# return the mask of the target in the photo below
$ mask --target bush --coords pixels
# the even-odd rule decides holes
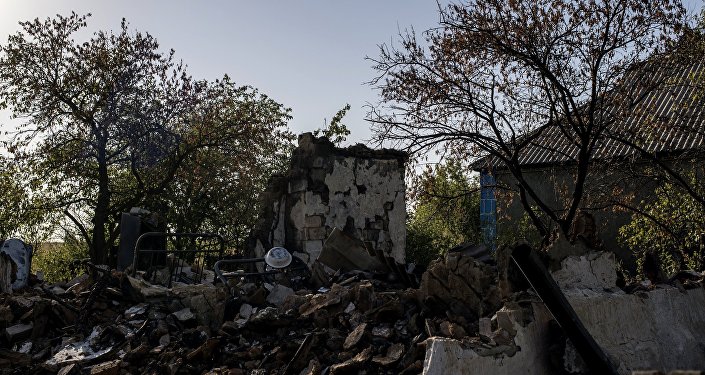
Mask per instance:
[[[462,243],[479,243],[480,239],[479,210],[479,184],[477,179],[470,179],[465,175],[462,167],[459,162],[452,160],[433,169],[427,169],[419,178],[416,194],[417,199],[414,212],[410,213],[407,222],[407,231],[406,252],[408,260],[426,266],[432,260],[443,255],[451,248]]]
[[[76,259],[88,258],[88,248],[85,243],[73,241],[67,241],[65,242],[46,242],[41,244],[34,252],[32,262],[32,273],[42,272],[46,281],[50,283],[54,283],[62,281],[68,281],[75,276],[71,264]]]
[[[627,247],[634,253],[639,267],[643,269],[644,261],[653,254],[658,260],[663,271],[672,274],[682,269],[692,269],[698,271],[705,269],[705,253],[703,247],[703,237],[705,233],[705,208],[689,195],[679,190],[674,186],[667,183],[655,190],[656,201],[648,203],[642,202],[643,212],[634,214],[630,223],[619,229],[619,240],[622,245]]]

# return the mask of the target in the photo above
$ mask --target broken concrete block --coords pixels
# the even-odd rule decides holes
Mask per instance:
[[[293,289],[280,284],[276,284],[267,296],[266,300],[267,302],[276,306],[282,306],[288,296],[292,295],[295,293]]]
[[[465,346],[458,340],[446,338],[432,337],[428,339],[423,373],[427,375],[462,374],[468,373],[505,375],[522,374],[533,374],[540,375],[553,373],[552,367],[546,354],[549,343],[548,331],[548,322],[553,318],[542,303],[533,303],[534,321],[517,329],[517,334],[514,339],[515,344],[514,348],[519,347],[520,351],[507,346],[498,346],[491,350],[485,349],[481,354],[476,350]]]
[[[362,241],[346,234],[335,227],[324,243],[323,249],[318,258],[319,261],[331,268],[343,272],[358,270],[383,272],[388,271],[385,265],[379,262],[377,258],[370,256],[370,252]]]
[[[605,353],[615,360],[625,372],[635,369],[652,368],[670,371],[681,368],[705,368],[705,358],[702,354],[701,343],[705,342],[705,309],[692,307],[705,305],[705,289],[701,288],[686,290],[685,293],[674,287],[663,286],[640,295],[626,294],[620,290],[613,292],[599,292],[583,289],[568,289],[565,294],[578,316]]]
[[[34,327],[32,323],[28,324],[17,324],[10,327],[6,328],[4,333],[6,338],[8,342],[13,343],[29,338],[31,335]]]
[[[378,325],[374,327],[373,327],[371,331],[372,336],[377,337],[379,337],[387,340],[391,338],[393,334],[393,331],[391,327],[384,325]]]
[[[25,287],[29,279],[31,264],[32,248],[19,239],[6,239],[0,248],[0,253],[8,255],[14,264],[12,268],[13,275],[12,276],[12,284],[11,286],[13,290],[18,290]]]
[[[491,267],[459,253],[448,253],[445,258],[436,260],[431,263],[422,278],[418,293],[419,303],[430,304],[437,309],[455,310],[456,315],[461,315],[470,320],[480,319],[479,317],[491,314],[501,306],[501,301],[496,283],[497,275],[496,271]]]
[[[578,256],[569,256],[563,259],[560,269],[551,273],[557,284],[564,290],[569,289],[587,289],[601,291],[608,289],[616,288],[617,279],[616,264],[614,254],[607,252],[591,252]]]
[[[240,307],[239,314],[240,318],[244,319],[246,320],[250,318],[253,313],[254,310],[252,306],[246,303],[243,303]]]
[[[196,319],[196,317],[193,313],[190,308],[187,307],[171,314],[177,319],[177,320],[181,322],[185,322],[192,321]]]

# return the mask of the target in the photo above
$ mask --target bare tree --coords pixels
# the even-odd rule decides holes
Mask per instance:
[[[381,90],[382,103],[370,111],[376,141],[405,149],[413,153],[422,153],[437,148],[449,149],[458,156],[473,160],[489,156],[486,161],[504,167],[513,176],[523,207],[540,233],[545,236],[549,234],[549,227],[541,217],[545,216],[565,234],[569,234],[573,221],[584,203],[585,191],[595,154],[607,137],[607,131],[620,117],[607,107],[611,96],[620,98],[622,114],[637,105],[646,96],[618,95],[625,80],[637,63],[663,55],[678,37],[685,23],[685,12],[680,0],[641,1],[637,0],[552,0],[530,1],[474,0],[440,8],[440,27],[426,31],[422,42],[412,31],[402,35],[399,46],[381,45],[379,57],[371,58],[378,75],[371,82]],[[552,159],[560,161],[570,169],[573,179],[564,201],[557,205],[545,200],[526,176],[526,167],[533,155],[547,147]]]

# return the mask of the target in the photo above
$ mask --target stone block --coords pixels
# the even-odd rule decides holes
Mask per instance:
[[[307,215],[305,219],[305,226],[308,228],[313,228],[322,227],[323,225],[323,220],[322,216],[318,215]]]
[[[315,228],[306,228],[306,239],[311,240],[324,240],[326,237],[326,229],[322,227],[319,227]]]
[[[563,259],[560,269],[552,273],[552,275],[558,285],[563,289],[587,289],[599,291],[616,287],[617,278],[617,274],[615,270],[615,263],[614,254],[605,252],[592,252],[579,256],[569,256]]]
[[[268,295],[266,299],[267,302],[276,306],[281,306],[284,302],[288,296],[294,294],[294,290],[288,287],[278,284],[273,287],[273,288]]]
[[[5,335],[8,342],[13,343],[30,337],[33,330],[33,324],[17,324],[12,326],[5,329]]]

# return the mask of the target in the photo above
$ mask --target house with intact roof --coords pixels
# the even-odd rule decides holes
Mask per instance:
[[[590,153],[590,171],[586,184],[585,198],[580,210],[591,214],[604,247],[615,252],[620,258],[630,264],[630,252],[617,242],[619,228],[630,221],[635,209],[654,199],[654,191],[668,174],[705,176],[705,65],[700,59],[693,63],[644,65],[625,77],[615,91],[605,95],[597,116],[605,122]],[[578,149],[565,134],[566,128],[551,122],[531,134],[533,139],[517,155],[524,179],[540,195],[540,199],[559,211],[564,207],[566,198],[573,191],[575,166],[578,161]],[[486,243],[491,244],[505,233],[516,233],[525,213],[516,188],[516,179],[498,159],[488,156],[475,163],[474,168],[481,173],[481,223]]]

